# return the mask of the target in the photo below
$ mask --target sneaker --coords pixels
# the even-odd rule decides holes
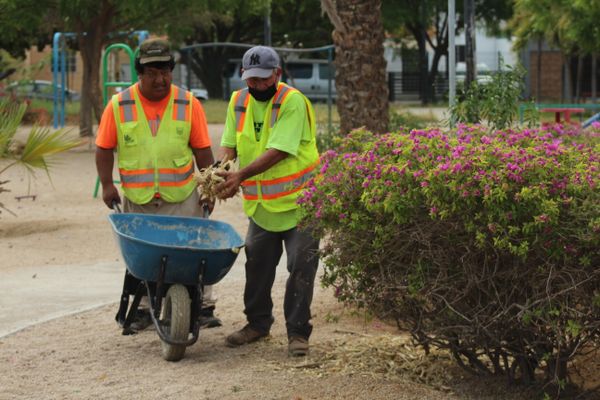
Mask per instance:
[[[214,315],[214,306],[202,309],[201,309],[199,314],[198,319],[200,326],[200,328],[211,328],[218,327],[222,326],[222,321]]]
[[[138,309],[130,326],[131,329],[135,331],[141,331],[145,329],[153,323],[151,318],[149,309]]]
[[[306,356],[309,351],[309,346],[308,339],[302,337],[294,336],[289,338],[288,345],[288,355],[293,357],[297,357]]]
[[[268,333],[263,333],[253,329],[250,325],[246,325],[245,327],[240,330],[233,333],[226,338],[226,346],[231,347],[237,347],[246,344],[254,342],[264,337],[268,336]]]

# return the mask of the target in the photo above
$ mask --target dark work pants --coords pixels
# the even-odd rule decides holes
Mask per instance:
[[[245,267],[246,271],[246,282],[244,294],[245,313],[251,327],[263,333],[268,333],[274,321],[272,310],[273,306],[271,291],[276,273],[276,268],[280,260],[284,244],[286,251],[289,276],[287,280],[284,301],[284,312],[288,337],[299,336],[308,339],[312,331],[310,307],[312,301],[315,277],[318,265],[318,251],[319,242],[308,233],[297,228],[282,232],[270,232],[263,229],[250,220],[245,247],[247,259]]]

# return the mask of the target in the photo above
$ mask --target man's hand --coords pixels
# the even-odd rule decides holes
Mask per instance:
[[[114,184],[110,183],[102,187],[102,197],[104,202],[108,208],[113,209],[113,202],[120,204],[121,202],[120,196],[118,190]]]
[[[221,172],[217,174],[225,179],[225,181],[217,185],[216,188],[218,194],[218,198],[223,199],[227,199],[232,197],[236,195],[239,190],[240,185],[242,181],[242,175],[238,172]]]

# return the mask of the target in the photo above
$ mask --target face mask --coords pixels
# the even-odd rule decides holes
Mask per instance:
[[[260,90],[254,89],[249,87],[249,93],[253,96],[255,100],[260,101],[266,101],[271,99],[275,94],[277,90],[277,85],[275,84],[271,86],[264,90]]]

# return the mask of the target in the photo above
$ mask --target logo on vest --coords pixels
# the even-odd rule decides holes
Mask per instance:
[[[125,133],[124,138],[125,143],[130,144],[133,142],[133,138],[130,135],[126,134]]]
[[[260,63],[260,56],[257,54],[253,54],[255,55],[251,55],[250,58],[249,65],[259,65]]]
[[[177,127],[176,130],[176,134],[179,136],[183,135],[183,128],[181,127]]]

